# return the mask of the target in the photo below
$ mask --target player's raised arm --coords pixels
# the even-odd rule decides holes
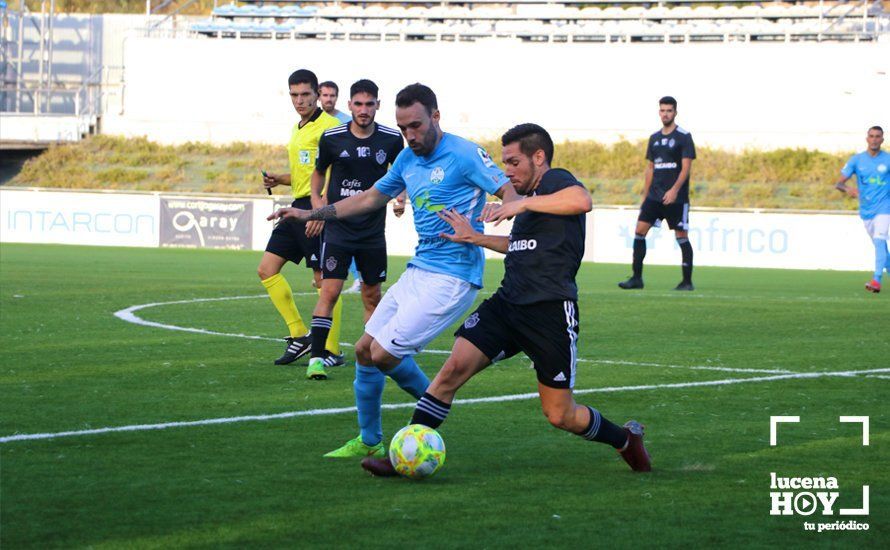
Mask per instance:
[[[385,207],[392,198],[382,193],[374,187],[364,192],[323,207],[309,211],[295,208],[281,208],[266,218],[270,220],[285,218],[292,218],[302,222],[316,220],[324,221],[332,219],[345,218],[370,212]]]
[[[524,212],[534,212],[548,214],[569,216],[587,213],[592,209],[592,199],[587,189],[580,185],[573,185],[551,194],[522,197],[516,201],[493,206],[489,211],[485,221],[497,224]]]

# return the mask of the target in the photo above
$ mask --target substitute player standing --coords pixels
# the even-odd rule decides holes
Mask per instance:
[[[883,272],[890,271],[890,258],[888,258],[888,228],[890,228],[890,167],[890,155],[881,149],[883,141],[883,129],[879,126],[874,126],[868,129],[867,138],[868,149],[851,157],[841,171],[841,175],[836,185],[839,190],[859,199],[860,215],[865,225],[866,230],[873,242],[875,250],[875,269],[873,279],[865,285],[866,290],[875,293],[880,292]],[[857,180],[857,187],[846,186],[846,182],[855,175]]]
[[[321,255],[322,278],[320,295],[312,317],[312,351],[307,373],[307,378],[322,379],[327,377],[325,366],[334,366],[337,359],[323,348],[332,323],[331,313],[343,289],[350,265],[354,260],[361,275],[361,290],[365,323],[381,299],[381,283],[386,280],[387,260],[385,233],[386,209],[380,209],[367,214],[342,220],[334,219],[327,222],[323,232]],[[374,118],[379,107],[378,88],[374,82],[364,79],[351,84],[349,107],[352,116],[352,122],[325,131],[319,141],[316,169],[312,176],[312,200],[314,205],[323,202],[321,195],[325,182],[325,175],[330,168],[330,180],[326,194],[327,204],[335,204],[341,200],[367,191],[386,173],[389,166],[403,149],[402,135],[396,130],[376,123]]]
[[[682,254],[682,280],[675,290],[692,291],[693,250],[688,238],[689,220],[689,179],[692,161],[696,158],[694,143],[690,133],[676,124],[677,102],[673,97],[665,96],[659,100],[659,114],[663,127],[649,138],[646,156],[648,162],[642,194],[644,198],[637,221],[633,249],[633,274],[628,280],[618,283],[621,289],[642,289],[644,285],[642,277],[643,261],[646,254],[646,236],[653,225],[659,226],[662,220],[666,220],[670,229],[674,230],[676,239]]]
[[[313,269],[316,287],[321,280],[319,262],[321,222],[303,223],[292,220],[284,220],[274,228],[258,268],[258,274],[273,303],[287,325],[289,332],[284,353],[274,364],[288,364],[309,352],[311,344],[309,333],[295,304],[291,287],[280,271],[288,260],[296,264],[305,261],[306,267]],[[287,146],[290,174],[264,174],[263,183],[267,189],[280,185],[291,186],[294,207],[311,208],[310,193],[310,178],[314,170],[319,138],[325,130],[340,125],[338,120],[325,113],[318,106],[318,83],[316,75],[311,71],[302,68],[291,74],[288,79],[289,93],[293,105],[301,120],[294,125],[290,141]],[[339,320],[341,307],[338,303],[333,315],[334,327],[330,332],[326,348],[333,354],[339,354]]]
[[[553,426],[590,440],[608,444],[615,448],[635,471],[650,471],[650,460],[642,442],[642,427],[632,420],[622,428],[607,420],[597,409],[575,403],[572,389],[575,383],[579,324],[576,276],[584,252],[585,214],[592,209],[592,201],[585,187],[566,170],[550,168],[553,156],[553,143],[547,131],[535,124],[520,124],[502,136],[504,171],[523,199],[499,206],[487,218],[495,222],[516,216],[509,237],[480,234],[458,211],[444,211],[439,215],[452,226],[454,233],[443,235],[454,242],[475,244],[506,254],[504,279],[496,293],[467,318],[457,332],[451,355],[416,406],[411,422],[437,429],[447,417],[458,389],[473,376],[495,361],[523,352],[532,360],[537,374],[539,395],[544,414]],[[396,475],[388,458],[369,458],[362,460],[362,466],[374,475]]]
[[[347,113],[342,112],[335,107],[339,96],[339,87],[334,81],[326,81],[319,84],[319,95],[321,106],[326,113],[336,118],[342,123],[346,123],[350,121],[352,117]]]
[[[413,208],[415,228],[419,237],[416,251],[406,270],[384,296],[366,325],[365,332],[356,345],[356,372],[355,389],[360,435],[328,456],[383,456],[381,401],[386,376],[391,377],[403,389],[416,398],[422,397],[430,381],[411,357],[423,350],[442,330],[461,317],[473,302],[482,282],[485,255],[477,245],[449,241],[440,235],[449,227],[436,213],[453,209],[469,219],[481,231],[480,217],[486,204],[486,192],[510,201],[519,198],[509,181],[480,146],[456,136],[442,132],[436,96],[429,87],[413,83],[400,91],[396,99],[396,121],[410,148],[400,154],[387,174],[368,191],[312,212],[293,208],[279,209],[270,219],[285,217],[301,220],[332,220],[363,214],[379,209],[406,189]]]

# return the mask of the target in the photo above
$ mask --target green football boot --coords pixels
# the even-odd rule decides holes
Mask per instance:
[[[324,368],[324,359],[319,357],[315,357],[310,360],[306,373],[306,378],[313,380],[326,380],[328,376]]]
[[[360,435],[349,441],[341,447],[324,455],[324,457],[333,458],[358,458],[367,457],[382,458],[386,456],[385,450],[382,441],[376,445],[370,446],[363,443]]]

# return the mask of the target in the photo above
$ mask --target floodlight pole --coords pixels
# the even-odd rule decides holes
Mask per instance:
[[[22,69],[23,57],[22,53],[24,41],[23,42],[25,6],[25,0],[20,0],[19,16],[18,21],[17,51],[16,74],[15,112],[20,112],[21,104]]]
[[[39,38],[40,42],[39,47],[38,72],[38,82],[34,97],[33,114],[39,114],[42,100],[42,95],[41,90],[44,85],[44,72],[45,42],[46,20],[45,22],[46,12],[46,0],[41,0],[41,13],[39,29]]]
[[[47,65],[46,86],[48,90],[46,100],[46,112],[50,112],[52,107],[51,103],[52,99],[52,91],[53,85],[52,81],[53,67],[53,45],[54,39],[53,32],[54,26],[55,0],[50,0],[50,10],[48,16],[49,23],[48,30],[48,54]]]

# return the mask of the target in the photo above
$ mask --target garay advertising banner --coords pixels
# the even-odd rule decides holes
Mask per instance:
[[[252,244],[252,221],[253,206],[252,201],[230,200],[213,200],[184,197],[162,197],[160,204],[160,247],[181,247],[250,249]]]

